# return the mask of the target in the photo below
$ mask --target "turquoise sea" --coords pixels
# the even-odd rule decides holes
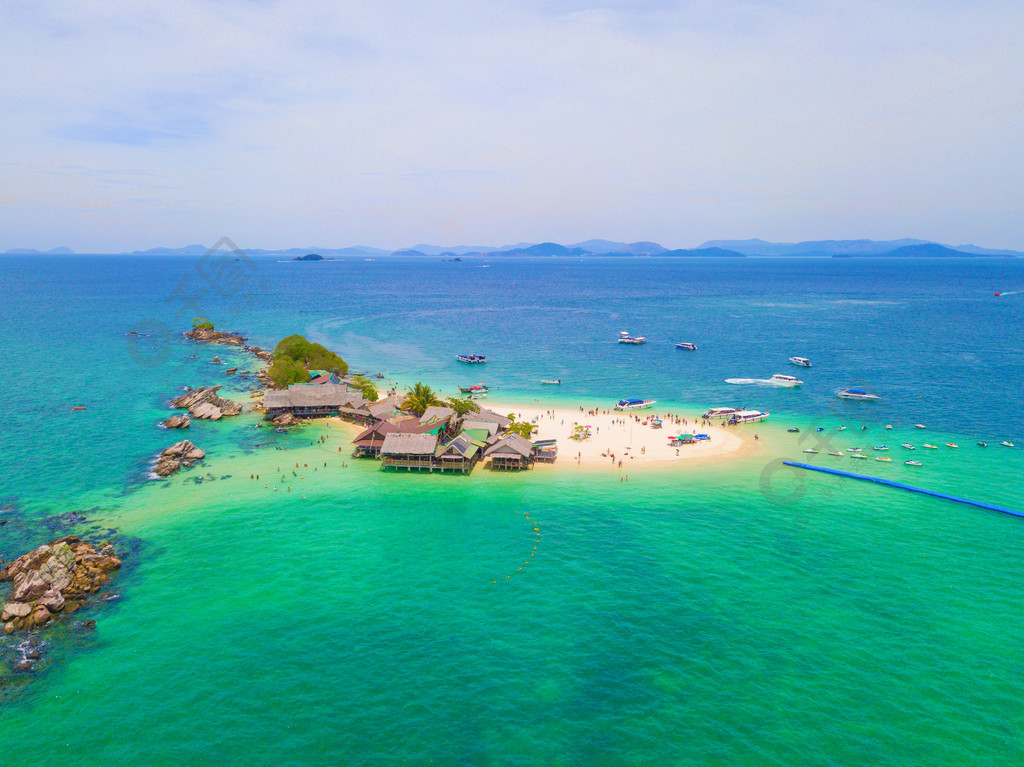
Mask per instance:
[[[15,641],[0,639],[0,748],[10,762],[102,764],[421,764],[542,765],[703,764],[1018,764],[1024,759],[1024,626],[1019,582],[1024,520],[867,483],[780,468],[810,444],[822,451],[809,462],[830,465],[826,450],[887,443],[893,463],[841,460],[842,468],[1024,510],[1024,295],[993,296],[1024,287],[1024,263],[1015,260],[725,259],[347,260],[307,264],[230,255],[214,258],[93,256],[0,258],[0,434],[0,557],[10,559],[53,537],[78,530],[127,552],[112,599],[43,634],[45,660],[31,676],[8,671]],[[384,476],[374,463],[352,462],[338,430],[315,424],[290,434],[268,433],[251,414],[170,434],[157,426],[181,386],[220,383],[245,399],[244,385],[210,360],[254,367],[239,351],[193,345],[179,335],[197,315],[242,332],[263,348],[296,331],[336,349],[357,369],[442,388],[485,380],[510,401],[606,406],[622,396],[647,396],[674,410],[741,404],[773,413],[756,428],[766,448],[754,456],[618,475],[565,467],[514,475]],[[203,464],[163,482],[147,478],[154,453],[185,436],[209,453]],[[729,385],[726,378],[766,378],[779,371],[806,381],[797,390]],[[861,385],[882,396],[876,404],[837,400],[835,391]],[[469,369],[453,360],[456,352],[485,352],[488,365]],[[616,345],[621,329],[649,338],[645,347]],[[900,441],[941,446],[903,455]],[[793,354],[813,359],[811,370],[788,365]],[[676,351],[675,341],[696,341],[700,352]],[[538,383],[549,376],[564,380],[557,392]]]

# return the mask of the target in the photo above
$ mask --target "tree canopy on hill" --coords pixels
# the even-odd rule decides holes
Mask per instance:
[[[348,364],[338,355],[318,343],[311,342],[302,336],[296,334],[282,339],[275,348],[273,353],[274,361],[267,373],[277,386],[282,388],[294,383],[301,383],[309,380],[309,369],[332,371],[343,376],[348,370]]]

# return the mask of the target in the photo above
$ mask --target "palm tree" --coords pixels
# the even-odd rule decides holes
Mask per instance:
[[[453,409],[458,416],[462,417],[470,413],[475,413],[480,411],[479,405],[472,400],[450,397],[445,400],[445,405]]]
[[[428,407],[442,404],[430,387],[418,381],[407,394],[400,407],[419,416],[423,414]]]

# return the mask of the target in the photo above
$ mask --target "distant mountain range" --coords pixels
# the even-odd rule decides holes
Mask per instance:
[[[841,258],[864,257],[915,258],[970,257],[1022,257],[1024,252],[984,248],[970,244],[951,246],[924,240],[906,239],[883,241],[867,240],[823,240],[794,243],[776,243],[758,239],[738,240],[711,240],[691,249],[669,249],[655,242],[626,243],[599,239],[593,239],[568,245],[551,242],[537,243],[519,243],[497,247],[487,246],[464,246],[446,247],[422,244],[395,251],[364,246],[337,248],[310,247],[275,250],[247,249],[249,255],[273,255],[291,257],[317,253],[329,258],[349,256],[456,257],[640,257],[832,257]],[[129,254],[144,256],[204,255],[209,249],[205,246],[197,244],[179,248],[154,248]],[[5,251],[3,255],[72,255],[73,251],[64,246],[43,252],[33,249],[14,249]]]

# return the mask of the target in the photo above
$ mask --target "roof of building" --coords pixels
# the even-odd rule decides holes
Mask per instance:
[[[499,425],[495,422],[470,420],[468,418],[462,422],[462,429],[466,431],[473,430],[484,430],[488,436],[496,434]]]
[[[433,455],[437,446],[437,439],[435,435],[425,434],[391,433],[386,435],[381,450],[381,455]]]
[[[468,414],[464,420],[466,420],[495,423],[502,429],[508,426],[513,420],[486,408],[481,408],[479,412]]]
[[[401,399],[396,394],[375,402],[367,404],[367,410],[372,417],[382,419],[392,417],[400,408]]]
[[[438,423],[449,420],[455,413],[453,408],[442,406],[428,406],[420,418],[423,423]]]
[[[438,447],[435,455],[440,458],[442,455],[459,456],[467,459],[471,459],[480,451],[480,446],[472,441],[469,435],[462,433],[457,436],[446,443]]]
[[[502,455],[519,455],[525,457],[529,457],[532,452],[532,443],[526,439],[517,434],[508,434],[493,442],[489,446],[485,451],[485,456]]]
[[[268,391],[264,397],[264,405],[267,409],[289,407],[340,407],[344,405],[351,407],[358,407],[365,402],[360,392],[351,390],[346,385],[326,383],[317,385],[301,384],[293,384],[283,391]]]

